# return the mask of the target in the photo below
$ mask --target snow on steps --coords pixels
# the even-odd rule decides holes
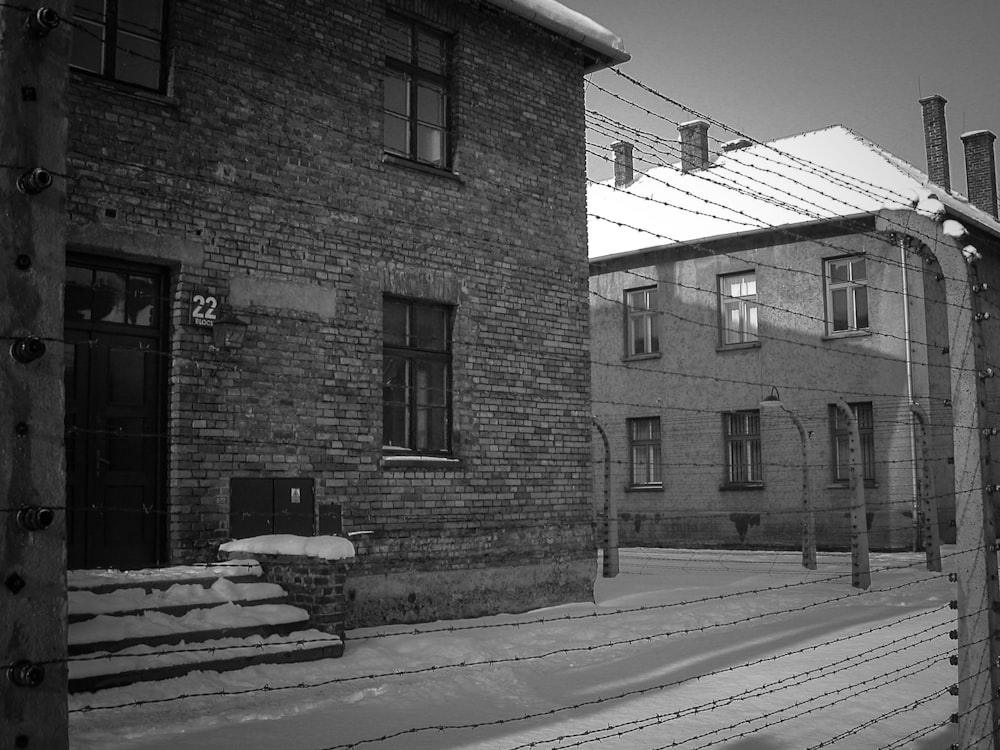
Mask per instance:
[[[191,566],[135,571],[71,571],[68,575],[70,623],[69,628],[69,692],[81,692],[179,676],[195,670],[224,671],[264,663],[287,663],[342,656],[344,642],[337,636],[308,628],[306,612],[282,603],[285,594],[281,587],[261,581],[261,567],[253,560],[236,560],[213,566]]]

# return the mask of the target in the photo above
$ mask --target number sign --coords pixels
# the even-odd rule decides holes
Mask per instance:
[[[218,301],[217,297],[204,290],[196,290],[191,299],[191,323],[196,326],[211,327],[213,326],[217,318]]]

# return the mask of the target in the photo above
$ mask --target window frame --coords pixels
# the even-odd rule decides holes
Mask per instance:
[[[101,26],[103,35],[101,39],[101,70],[95,70],[70,63],[72,69],[89,76],[148,91],[165,93],[168,85],[168,65],[167,34],[169,15],[168,10],[169,0],[162,0],[160,15],[160,28],[158,36],[143,34],[123,30],[119,10],[120,6],[130,0],[103,0],[104,8],[103,23],[94,18],[82,17],[78,15],[79,7],[74,7],[74,33],[89,34],[82,28],[86,25]],[[119,76],[116,70],[119,56],[123,48],[118,43],[119,35],[128,35],[147,41],[154,41],[159,47],[159,60],[157,64],[157,82],[154,87]],[[146,0],[134,0],[140,3]],[[145,26],[143,30],[152,30]]]
[[[389,22],[407,26],[409,34],[409,59],[391,55],[387,43],[384,50],[383,101],[383,151],[388,157],[401,159],[423,167],[450,172],[453,164],[453,64],[454,34],[413,17],[389,10],[386,15],[386,40]],[[389,77],[403,77],[406,88],[406,107],[405,120],[408,133],[406,149],[390,148],[386,135],[389,118],[404,119],[404,114],[387,109],[386,97]],[[422,83],[427,88],[438,88],[441,92],[441,124],[426,123],[420,119],[420,88]],[[420,66],[420,35],[437,39],[443,51],[442,72]],[[421,124],[440,129],[441,159],[433,160],[420,157],[419,133]]]
[[[868,289],[868,258],[864,253],[827,259],[824,262],[824,277],[827,336],[841,336],[869,332],[871,327],[871,313]],[[845,292],[846,320],[846,327],[837,328],[835,296],[838,292]],[[833,281],[833,267],[838,264],[846,264],[849,275],[848,279],[841,281]],[[854,277],[854,266],[857,261],[862,261],[865,265],[863,280]],[[859,325],[858,315],[859,299],[863,299],[864,319],[865,325]],[[859,290],[863,291],[863,297],[859,297]]]
[[[651,489],[663,487],[662,434],[660,417],[638,417],[626,419],[629,453],[629,477],[628,488],[633,489]],[[648,436],[638,436],[638,429],[647,424],[650,428]],[[637,473],[640,468],[644,470],[645,475],[641,480],[637,478]],[[641,462],[637,460],[639,452],[645,453],[645,460]]]
[[[625,358],[638,358],[660,356],[660,346],[658,326],[659,314],[655,306],[658,286],[647,286],[624,290],[625,340]],[[641,321],[646,347],[645,351],[638,351],[636,333],[637,321]],[[633,304],[632,297],[642,293],[645,297],[643,308]]]
[[[756,270],[751,269],[747,271],[723,274],[718,276],[719,345],[723,348],[735,348],[753,346],[759,346],[759,308],[757,290]],[[733,295],[729,293],[727,282],[737,278],[742,278],[741,285],[746,283],[748,276],[752,281],[754,288],[753,294]],[[727,305],[731,302],[735,303],[739,314],[739,325],[737,330],[730,326]],[[753,318],[753,332],[749,330],[748,318]],[[730,333],[735,334],[736,340],[727,340]]]
[[[453,345],[454,305],[388,294],[383,294],[383,362],[382,375],[383,381],[382,450],[385,455],[449,457],[453,456]],[[443,314],[442,348],[418,346],[413,342],[416,312],[422,310]],[[424,397],[436,390],[443,390],[442,403],[420,401],[419,386],[414,385],[414,373],[426,372],[430,369],[440,369],[443,381],[441,389],[424,386]],[[387,303],[404,305],[405,309],[404,339],[403,343],[388,341],[389,333],[386,323]],[[404,430],[402,444],[392,443],[399,435],[390,437],[390,425],[395,423],[389,411],[393,408],[402,412]],[[404,368],[402,384],[393,385],[390,379],[391,360],[402,361]],[[436,447],[429,438],[435,428],[440,431],[442,444]],[[404,399],[393,398],[392,390],[404,390]],[[421,424],[421,417],[432,420]]]
[[[759,409],[729,410],[721,414],[724,451],[724,488],[759,488],[764,486],[761,432],[761,417]],[[745,431],[736,431],[732,430],[736,418],[745,419]],[[735,455],[734,450],[738,450],[740,461],[737,465],[733,460]]]
[[[852,402],[847,404],[857,420],[862,461],[862,480],[866,486],[874,486],[877,480],[875,468],[874,421],[874,404],[870,401]],[[846,419],[836,405],[832,404],[830,408],[831,454],[831,482],[837,485],[848,485],[850,481],[850,468],[849,455],[842,461],[842,454],[849,454],[850,431]]]

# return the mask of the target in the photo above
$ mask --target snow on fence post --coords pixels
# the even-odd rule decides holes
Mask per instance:
[[[849,405],[842,398],[837,401],[836,407],[844,418],[849,430],[850,484],[852,495],[851,510],[852,568],[852,587],[868,590],[871,584],[867,519],[863,474],[860,453],[860,438],[857,419]]]

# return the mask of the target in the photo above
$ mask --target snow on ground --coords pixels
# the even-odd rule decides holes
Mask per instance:
[[[774,750],[828,747],[939,750],[958,738],[948,720],[958,701],[946,691],[958,676],[948,660],[956,645],[948,636],[956,616],[947,606],[955,591],[945,574],[928,573],[919,554],[872,555],[872,588],[864,593],[850,587],[849,555],[821,554],[817,571],[801,568],[798,553],[624,550],[618,578],[596,580],[594,604],[574,604],[516,615],[349,631],[344,657],[311,663],[261,667],[220,674],[206,674],[70,697],[71,747],[142,750],[238,747],[242,750],[316,750],[334,748],[543,750],[576,747]]]

